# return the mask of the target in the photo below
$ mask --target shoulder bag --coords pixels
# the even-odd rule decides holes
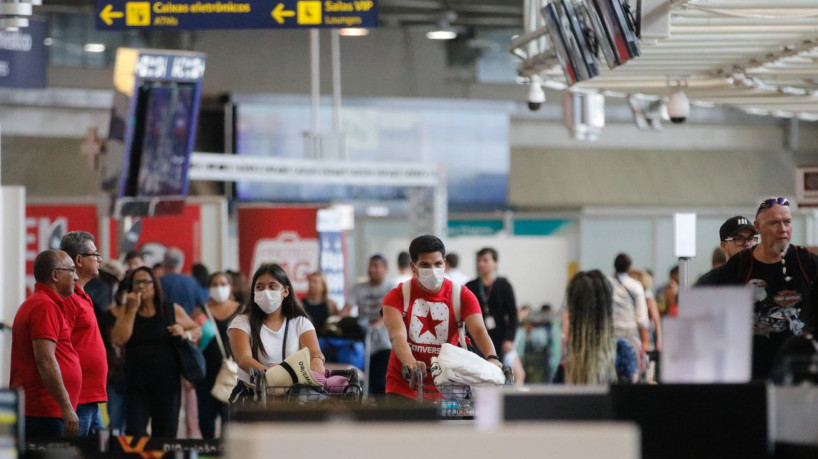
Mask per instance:
[[[212,314],[207,305],[202,305],[215,331],[215,337],[223,358],[220,368],[210,392],[211,395],[223,403],[228,403],[232,392],[238,382],[238,365],[232,358],[228,356],[217,324]]]
[[[181,375],[187,380],[195,386],[205,378],[206,368],[205,360],[202,352],[193,341],[177,336],[173,336],[172,341],[180,366]],[[170,310],[168,314],[168,323],[173,326],[176,323],[175,316],[175,306],[172,302],[164,306]]]

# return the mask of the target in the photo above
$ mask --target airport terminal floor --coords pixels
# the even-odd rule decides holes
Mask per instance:
[[[818,180],[818,3],[810,0],[357,0],[353,1],[253,0],[0,0],[0,349],[0,456],[33,458],[206,457],[253,459],[273,456],[359,458],[526,457],[593,458],[817,458],[818,454]]]

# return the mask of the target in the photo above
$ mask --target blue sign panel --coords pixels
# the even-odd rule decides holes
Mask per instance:
[[[44,42],[46,35],[46,24],[44,20],[30,19],[29,26],[14,32],[0,32],[0,87],[36,89],[46,88],[47,84],[47,51]]]
[[[345,256],[343,232],[319,232],[320,252],[320,270],[326,277],[327,281],[328,295],[332,299],[340,306],[344,305],[346,278],[344,269],[345,265]]]
[[[96,0],[96,25],[98,30],[145,29],[252,29],[275,28],[338,28],[353,27],[372,28],[377,26],[377,0],[322,1],[312,0],[239,0],[228,1],[214,0],[139,1],[123,0]]]

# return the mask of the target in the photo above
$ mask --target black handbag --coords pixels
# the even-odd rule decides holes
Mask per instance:
[[[206,372],[206,365],[203,353],[193,341],[177,336],[172,336],[172,342],[179,362],[181,375],[192,384],[195,385],[204,380]],[[168,315],[168,321],[169,325],[175,325],[175,305],[171,303],[165,305],[170,311]]]

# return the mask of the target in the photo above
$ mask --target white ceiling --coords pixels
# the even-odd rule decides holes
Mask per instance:
[[[818,0],[677,0],[671,2],[670,36],[661,40],[641,40],[642,55],[610,71],[601,60],[604,70],[600,76],[576,84],[575,89],[602,91],[612,95],[640,94],[650,97],[664,97],[681,86],[692,102],[701,105],[730,105],[754,114],[818,120]],[[533,16],[541,1],[531,0],[528,17],[533,21],[523,36],[511,48],[523,61],[518,69],[523,76],[540,73],[549,85],[558,86],[565,81],[545,37],[541,20]]]

